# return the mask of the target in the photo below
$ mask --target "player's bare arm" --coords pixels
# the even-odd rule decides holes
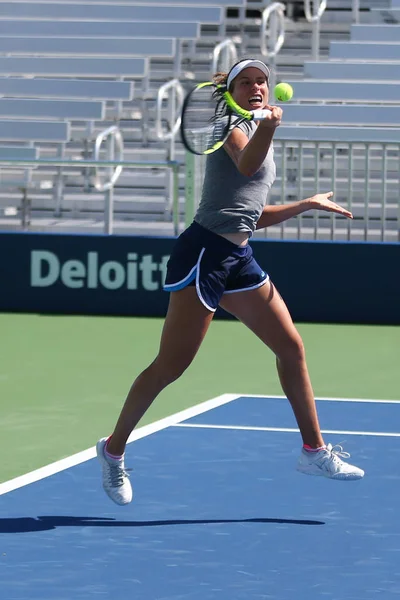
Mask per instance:
[[[322,210],[328,212],[332,212],[353,219],[352,213],[343,207],[330,200],[333,195],[332,191],[325,193],[320,193],[306,199],[286,205],[268,205],[264,208],[259,220],[256,225],[256,229],[265,228],[282,222],[310,210]]]
[[[234,129],[225,143],[224,148],[236,165],[240,173],[251,178],[261,167],[270,148],[274,133],[281,121],[282,111],[281,107],[275,107],[267,106],[266,108],[270,109],[272,114],[260,123],[253,137],[249,140],[245,133],[238,128]]]

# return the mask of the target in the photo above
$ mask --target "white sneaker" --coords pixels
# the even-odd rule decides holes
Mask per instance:
[[[106,443],[108,438],[102,438],[97,443],[96,448],[97,456],[102,466],[103,483],[103,487],[108,496],[118,505],[124,505],[131,502],[133,494],[129,478],[124,466],[124,459],[118,460],[107,459],[104,452]]]
[[[297,466],[297,470],[305,474],[319,476],[323,476],[334,479],[347,480],[356,480],[364,477],[364,471],[357,467],[344,462],[340,457],[349,458],[350,454],[344,451],[340,445],[333,446],[329,443],[325,449],[317,452],[308,452],[303,447]]]

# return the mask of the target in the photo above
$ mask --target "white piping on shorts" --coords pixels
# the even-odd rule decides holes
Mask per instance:
[[[179,281],[172,284],[165,284],[164,287],[165,290],[168,290],[168,288],[179,286],[185,283],[185,281],[189,279],[192,275],[194,271],[195,271],[197,267],[197,262],[194,267],[190,270],[189,274]]]
[[[215,309],[209,306],[204,299],[201,294],[200,285],[199,286],[200,270],[200,264],[206,248],[204,247],[203,247],[200,253],[196,267],[197,267],[196,278],[196,288],[197,294],[201,302],[209,311],[214,312],[216,311],[216,307]]]
[[[214,312],[217,310],[209,306],[202,296],[199,283],[200,266],[201,260],[203,256],[205,251],[205,247],[203,247],[199,254],[199,256],[195,265],[185,277],[179,281],[171,284],[164,284],[164,290],[169,291],[179,291],[175,288],[180,285],[179,290],[185,288],[185,282],[190,279],[194,272],[196,271],[196,291],[200,301],[205,306],[208,311]]]
[[[230,294],[239,292],[248,291],[259,288],[260,287],[266,283],[270,278],[269,279],[269,275],[267,275],[265,279],[261,282],[257,284],[246,288],[231,290],[225,291],[224,294]]]

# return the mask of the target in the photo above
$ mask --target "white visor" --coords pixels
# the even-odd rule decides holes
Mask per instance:
[[[231,84],[234,79],[238,76],[240,72],[249,67],[254,67],[260,70],[264,73],[266,77],[268,83],[270,72],[268,68],[262,61],[251,59],[241,61],[232,68],[228,75],[227,82],[227,89],[229,90]]]

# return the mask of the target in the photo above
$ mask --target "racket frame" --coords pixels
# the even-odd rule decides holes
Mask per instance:
[[[192,153],[198,155],[206,155],[211,154],[218,150],[222,147],[229,136],[233,128],[245,121],[262,120],[268,117],[272,112],[267,109],[259,109],[252,111],[244,109],[236,103],[229,91],[226,90],[221,92],[221,96],[229,110],[226,115],[229,119],[229,124],[226,135],[209,149],[203,152],[196,152],[189,144],[185,134],[184,125],[185,120],[184,115],[186,107],[191,96],[196,90],[201,89],[207,86],[211,86],[215,89],[223,89],[225,86],[210,81],[203,82],[195,86],[187,95],[184,101],[182,109],[181,126],[181,135],[184,146]],[[232,123],[231,119],[233,114],[237,115],[239,118]]]

